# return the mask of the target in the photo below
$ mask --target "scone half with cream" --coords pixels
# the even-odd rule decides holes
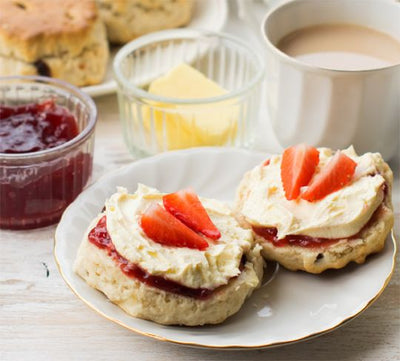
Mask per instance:
[[[240,227],[229,208],[216,200],[200,198],[190,189],[183,190],[169,194],[164,194],[151,187],[140,185],[134,194],[130,194],[122,187],[106,201],[104,212],[95,218],[85,234],[77,254],[74,269],[88,284],[102,292],[112,301],[132,316],[150,320],[163,324],[175,324],[192,326],[219,323],[238,311],[244,302],[259,285],[263,272],[263,259],[260,253],[261,247],[255,244],[251,230]]]
[[[393,210],[391,200],[393,176],[392,172],[379,153],[368,153],[358,156],[353,147],[337,152],[327,148],[316,149],[303,144],[287,148],[282,155],[275,155],[246,173],[238,188],[235,203],[235,211],[245,225],[253,230],[256,240],[263,247],[262,254],[267,260],[275,260],[289,270],[301,270],[312,273],[318,273],[331,268],[337,269],[346,266],[349,262],[364,263],[368,255],[381,251],[394,222]]]

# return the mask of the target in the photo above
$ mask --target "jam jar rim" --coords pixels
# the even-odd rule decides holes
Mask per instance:
[[[52,85],[58,88],[62,88],[68,93],[76,98],[80,99],[89,109],[89,120],[85,127],[77,136],[62,144],[55,147],[33,152],[19,153],[4,153],[0,152],[0,160],[14,161],[23,160],[32,160],[48,156],[52,157],[59,153],[62,153],[76,147],[86,141],[91,136],[94,131],[98,116],[97,108],[93,99],[87,94],[77,87],[69,83],[59,79],[42,76],[0,76],[0,84],[10,82],[10,84],[19,80],[28,83],[41,83],[47,85]]]

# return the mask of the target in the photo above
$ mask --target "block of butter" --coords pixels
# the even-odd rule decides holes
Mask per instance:
[[[237,128],[238,108],[233,100],[202,104],[176,104],[160,102],[152,102],[150,107],[143,107],[143,120],[148,131],[156,131],[157,140],[162,149],[178,149],[196,146],[205,146],[224,145],[235,138]],[[186,64],[180,64],[172,69],[166,74],[153,81],[150,85],[148,90],[151,94],[178,99],[194,99],[209,98],[225,94],[227,91],[195,69]]]

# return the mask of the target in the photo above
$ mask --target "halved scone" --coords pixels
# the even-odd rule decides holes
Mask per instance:
[[[207,243],[199,248],[185,241],[178,246],[166,243],[173,241],[179,243],[181,238],[168,238],[171,231],[166,223],[160,222],[148,231],[148,219],[154,222],[154,209],[162,215],[167,211],[163,203],[164,195],[155,189],[140,185],[135,194],[128,194],[126,190],[121,188],[107,200],[105,209],[90,225],[79,249],[74,269],[91,286],[101,291],[113,302],[133,316],[151,320],[163,324],[199,325],[220,323],[239,310],[245,300],[260,284],[263,272],[263,260],[260,254],[261,247],[255,245],[251,231],[241,228],[233,216],[229,208],[216,200],[201,198],[201,203],[221,235],[215,240],[196,232],[195,234]]]
[[[330,268],[342,268],[350,262],[363,263],[368,255],[382,250],[388,234],[393,226],[394,219],[391,198],[393,175],[389,167],[378,153],[368,153],[358,156],[352,147],[340,152],[342,156],[355,163],[355,170],[348,182],[318,199],[313,199],[310,194],[316,187],[310,191],[313,180],[330,167],[337,157],[335,152],[327,148],[318,148],[319,160],[309,186],[303,186],[299,191],[299,195],[288,200],[284,188],[282,177],[282,155],[274,155],[266,162],[257,166],[245,175],[237,190],[235,208],[244,225],[252,229],[257,242],[263,247],[262,254],[267,260],[274,260],[290,270],[302,270],[312,273],[319,273]],[[331,180],[325,178],[324,183],[336,182],[340,172],[339,168],[339,173],[333,174]],[[330,188],[331,183],[322,185]]]

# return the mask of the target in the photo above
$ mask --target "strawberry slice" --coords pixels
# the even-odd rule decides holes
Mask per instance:
[[[194,249],[203,250],[208,247],[207,241],[181,222],[171,214],[158,204],[154,204],[145,210],[140,219],[140,224],[146,236],[155,242],[168,246],[185,247]]]
[[[288,148],[283,152],[281,164],[281,178],[286,199],[293,200],[297,198],[300,194],[300,188],[308,184],[314,173],[319,161],[319,151],[315,148],[302,143]]]
[[[337,151],[333,157],[321,170],[321,171],[314,176],[305,192],[301,194],[301,198],[311,202],[319,200],[332,193],[346,186],[351,180],[354,174],[357,163],[340,151]]]
[[[265,160],[262,164],[262,166],[268,166],[270,163],[270,159],[269,158]]]
[[[219,239],[221,235],[219,231],[210,218],[195,192],[191,188],[187,188],[174,193],[168,194],[163,196],[163,202],[165,209],[187,226],[196,232],[200,233],[213,240]]]

